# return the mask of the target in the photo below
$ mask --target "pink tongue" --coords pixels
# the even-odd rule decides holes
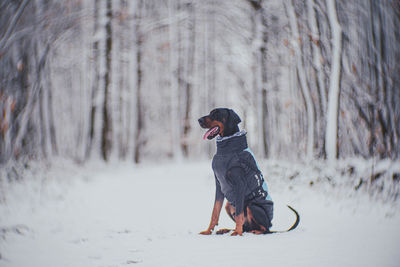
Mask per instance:
[[[218,127],[214,127],[210,129],[204,134],[203,139],[206,140],[209,135],[214,134],[218,131]]]

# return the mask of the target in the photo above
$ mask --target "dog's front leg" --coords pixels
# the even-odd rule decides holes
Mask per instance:
[[[235,199],[234,201],[235,205],[235,214],[234,218],[236,225],[234,232],[230,235],[235,236],[243,234],[244,214],[244,207],[245,191],[246,185],[244,181],[244,172],[242,168],[238,167],[234,167],[227,172],[228,178],[231,183],[233,187]]]
[[[243,232],[244,217],[244,213],[242,211],[242,213],[236,216],[235,217],[236,226],[234,231],[231,235],[231,236],[235,236],[239,235],[242,236]]]
[[[219,218],[220,214],[223,204],[224,200],[224,196],[221,190],[221,187],[219,181],[218,182],[216,175],[215,177],[216,187],[215,196],[215,200],[211,218],[211,221],[209,226],[207,230],[200,232],[200,234],[205,235],[210,235],[214,229],[216,225],[218,225]]]
[[[223,198],[222,200],[218,200],[216,199],[215,201],[210,224],[207,230],[200,232],[200,234],[205,235],[210,235],[214,229],[217,224],[218,226],[219,217],[223,204]]]

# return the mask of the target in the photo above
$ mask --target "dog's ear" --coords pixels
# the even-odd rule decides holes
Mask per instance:
[[[229,114],[229,122],[233,124],[230,126],[234,126],[233,127],[239,124],[241,121],[240,117],[231,109],[228,110]]]

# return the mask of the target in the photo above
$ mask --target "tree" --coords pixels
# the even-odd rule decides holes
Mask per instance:
[[[329,87],[328,101],[327,114],[327,123],[325,143],[325,147],[327,158],[331,162],[335,160],[337,156],[337,141],[338,127],[339,105],[340,83],[341,65],[342,43],[342,32],[341,27],[338,21],[336,9],[336,5],[335,0],[327,0],[327,11],[330,25],[332,33],[332,48],[333,52],[332,56],[331,71]]]
[[[112,33],[112,11],[113,13],[112,4],[112,0],[106,0],[106,13],[105,36],[105,72],[102,79],[102,85],[104,92],[103,111],[102,115],[103,121],[101,143],[101,150],[103,159],[107,161],[109,158],[111,152],[112,140],[112,118],[109,104],[111,96],[110,92],[111,80],[111,73],[112,51],[112,46],[113,42]]]
[[[192,101],[192,94],[194,79],[195,54],[196,50],[196,14],[195,5],[193,2],[189,2],[185,5],[189,16],[187,32],[187,39],[186,41],[187,51],[186,55],[181,56],[186,58],[186,67],[183,71],[185,76],[181,80],[181,85],[184,90],[184,121],[182,139],[182,150],[185,157],[189,157],[189,144],[188,140],[191,127],[191,123],[190,121],[191,117]]]
[[[130,65],[131,70],[134,70],[135,75],[131,75],[130,85],[132,89],[134,98],[133,105],[134,110],[133,114],[134,120],[133,124],[134,126],[134,153],[133,157],[135,163],[139,163],[141,159],[141,149],[143,145],[143,129],[144,125],[142,101],[142,82],[143,78],[142,61],[143,40],[144,36],[141,27],[143,0],[139,0],[136,6],[131,3],[131,11],[134,15],[133,24],[134,33],[133,34],[133,44],[135,44],[133,56],[131,60]],[[136,80],[131,79],[136,76]]]
[[[93,74],[91,90],[91,103],[89,121],[89,132],[85,157],[89,158],[92,152],[93,142],[95,142],[96,122],[96,116],[99,104],[99,95],[100,67],[99,59],[100,51],[100,30],[99,23],[100,17],[99,13],[100,7],[100,0],[94,0],[93,15],[93,37],[94,35],[92,46],[92,61],[90,65],[93,70],[92,74]]]
[[[253,63],[256,70],[253,76],[253,86],[256,91],[255,93],[257,100],[257,120],[259,127],[258,138],[261,154],[264,157],[268,156],[268,140],[266,126],[267,117],[268,113],[266,96],[267,92],[266,86],[267,82],[267,44],[268,40],[266,11],[265,13],[262,0],[248,0],[254,11],[254,16],[252,16],[252,29],[254,48],[253,54],[254,56]]]

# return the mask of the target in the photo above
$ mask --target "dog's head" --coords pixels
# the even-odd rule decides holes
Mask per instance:
[[[210,140],[219,135],[223,137],[232,135],[240,130],[239,129],[238,125],[241,121],[240,117],[231,109],[225,108],[216,108],[211,111],[209,115],[201,117],[198,121],[201,127],[209,130],[204,134],[203,139],[208,139]]]

